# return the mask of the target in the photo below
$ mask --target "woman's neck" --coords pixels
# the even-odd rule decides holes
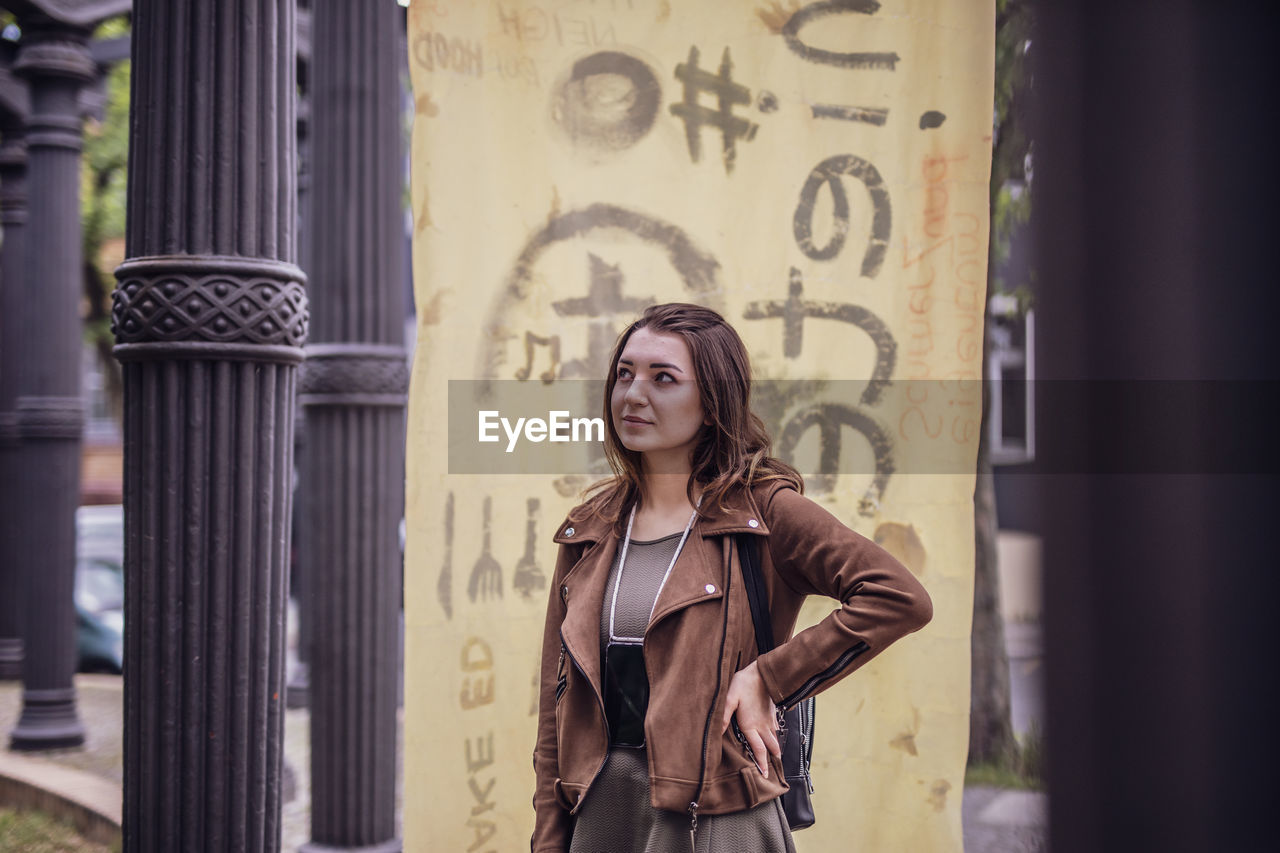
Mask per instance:
[[[660,538],[682,530],[686,527],[695,508],[688,495],[689,474],[648,474],[644,476],[644,495],[637,509],[632,525],[634,538],[642,542]]]
[[[674,512],[690,512],[693,507],[690,501],[688,492],[689,474],[664,474],[645,474],[644,479],[644,490],[643,509],[662,515]]]

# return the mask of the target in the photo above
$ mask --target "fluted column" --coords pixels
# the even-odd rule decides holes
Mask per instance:
[[[313,285],[315,325],[303,382],[308,448],[303,483],[312,548],[306,569],[314,606],[310,672],[312,839],[304,851],[400,851],[394,820],[400,573],[398,526],[402,514],[404,410],[408,373],[403,341],[403,240],[400,92],[396,47],[399,10],[394,0],[314,0],[312,5]]]
[[[31,108],[26,139],[30,190],[25,246],[25,274],[19,284],[25,331],[15,410],[21,447],[16,474],[24,492],[16,514],[21,538],[23,621],[23,709],[9,741],[13,749],[36,750],[80,745],[84,739],[72,681],[76,660],[76,626],[74,609],[75,513],[79,501],[81,440],[85,415],[81,392],[81,333],[79,307],[81,291],[80,164],[82,137],[78,105],[80,89],[95,73],[88,49],[88,30],[33,15],[21,19],[22,37],[14,72],[28,80]]]
[[[25,108],[21,118],[6,111],[0,130],[0,226],[3,230],[3,244],[0,248],[0,680],[20,679],[22,668],[22,621],[23,601],[20,582],[24,564],[17,515],[24,497],[18,470],[20,441],[18,437],[16,403],[18,388],[16,370],[23,360],[20,338],[24,316],[21,286],[26,276],[24,246],[27,213],[25,119]],[[16,82],[6,78],[5,85],[10,86]]]
[[[124,851],[274,851],[279,849],[287,562],[290,524],[295,379],[309,320],[301,273],[295,262],[296,184],[294,0],[137,0],[133,6],[132,93],[126,262],[118,269],[113,321],[124,379],[126,566]]]

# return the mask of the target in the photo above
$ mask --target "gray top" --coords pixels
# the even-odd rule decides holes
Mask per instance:
[[[614,631],[617,636],[638,639],[643,638],[660,586],[678,546],[683,532],[678,532],[655,540],[643,541],[632,539],[627,550],[626,562],[622,569],[622,575],[614,618]],[[608,577],[601,617],[601,648],[609,642],[609,623],[614,587],[617,580],[622,549],[619,547]]]

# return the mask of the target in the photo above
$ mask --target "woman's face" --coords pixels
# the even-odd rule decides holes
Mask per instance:
[[[616,367],[616,382],[610,400],[613,424],[624,446],[629,450],[645,454],[646,468],[653,471],[687,468],[700,430],[706,423],[690,350],[684,339],[678,335],[651,331],[648,327],[635,331],[629,338]]]

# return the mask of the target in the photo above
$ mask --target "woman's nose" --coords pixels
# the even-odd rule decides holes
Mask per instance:
[[[647,405],[647,395],[643,380],[634,379],[629,383],[623,400],[630,405],[637,406]]]

